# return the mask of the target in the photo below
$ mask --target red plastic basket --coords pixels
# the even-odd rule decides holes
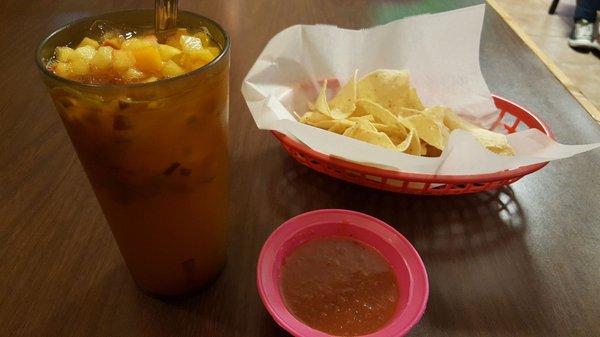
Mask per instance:
[[[383,169],[359,164],[328,156],[313,150],[305,145],[288,137],[281,133],[273,131],[274,136],[280,141],[284,149],[297,161],[321,173],[352,183],[372,188],[401,193],[437,195],[447,195],[472,193],[499,188],[517,181],[524,176],[540,169],[545,166],[547,162],[521,167],[496,173],[476,175],[433,175],[408,173]],[[494,102],[499,111],[498,117],[492,126],[491,130],[504,128],[506,132],[511,133],[530,128],[535,128],[552,137],[552,133],[541,119],[522,107],[506,99],[493,95]]]

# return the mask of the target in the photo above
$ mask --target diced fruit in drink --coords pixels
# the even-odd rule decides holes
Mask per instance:
[[[96,49],[100,46],[99,45],[98,41],[95,40],[88,37],[85,37],[80,43],[78,46],[78,47],[89,46],[94,47],[92,48]]]
[[[204,49],[192,50],[187,52],[189,55],[194,64],[199,63],[198,61],[202,61],[205,64],[211,61],[214,57],[210,50],[206,49],[202,48]]]
[[[133,50],[132,52],[135,58],[136,62],[135,64],[138,69],[145,72],[153,73],[157,73],[161,70],[162,66],[162,60],[159,52],[157,48],[153,46],[149,46],[138,49]]]
[[[203,49],[203,47],[201,39],[196,37],[185,35],[181,35],[180,40],[180,44],[183,50],[183,51],[187,52],[199,50]]]
[[[221,53],[221,49],[211,37],[209,31],[205,28],[192,33],[185,28],[178,28],[166,38],[165,44],[161,44],[154,34],[141,34],[133,33],[135,37],[116,29],[104,30],[112,27],[104,23],[94,25],[102,34],[92,35],[97,38],[88,37],[84,38],[75,49],[65,46],[57,47],[54,56],[47,64],[48,69],[61,77],[93,83],[120,83],[151,82],[166,78],[178,76],[202,67],[211,61]]]
[[[61,62],[68,62],[75,58],[75,52],[72,48],[68,47],[57,47],[55,51],[56,57],[57,60]]]
[[[130,68],[123,74],[123,78],[127,80],[128,81],[134,81],[139,80],[145,77],[143,72],[140,71],[134,68]]]
[[[104,71],[112,67],[113,52],[113,48],[109,46],[102,46],[98,48],[98,49],[95,55],[90,62],[91,67],[99,71]]]
[[[219,48],[215,47],[208,47],[207,49],[210,51],[213,56],[213,58],[217,57],[220,53],[221,52]]]
[[[113,50],[113,68],[118,72],[124,72],[135,65],[136,61],[135,57],[134,57],[132,52],[127,50]]]
[[[89,46],[82,46],[84,47],[79,47],[75,49],[75,52],[79,54],[80,57],[89,62],[95,55],[97,50],[93,47]]]
[[[184,69],[179,66],[178,64],[171,60],[168,60],[165,64],[162,70],[163,75],[166,77],[173,77],[181,75],[185,73]]]
[[[59,76],[66,78],[70,78],[71,76],[71,67],[68,63],[60,62],[55,65],[54,69],[54,73]]]
[[[176,56],[181,54],[183,52],[179,49],[168,45],[160,44],[159,43],[158,48],[158,49],[162,59],[166,61],[171,59]]]
[[[83,76],[88,74],[90,69],[89,65],[89,61],[83,58],[79,58],[75,59],[70,62],[71,70],[72,74],[75,76]]]
[[[126,40],[122,43],[121,48],[121,49],[126,50],[133,50],[140,49],[148,47],[152,47],[154,45],[151,41],[143,39],[136,38],[133,38]]]

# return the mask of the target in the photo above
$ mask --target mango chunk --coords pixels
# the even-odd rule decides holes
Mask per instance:
[[[205,63],[207,63],[213,60],[215,56],[213,54],[209,49],[200,49],[198,50],[192,50],[187,52],[189,55],[191,60],[193,60],[195,64],[196,62],[197,61],[202,61]]]
[[[168,60],[167,62],[166,60],[164,67],[162,68],[162,72],[165,77],[173,77],[181,75],[185,73],[184,69],[172,60]]]
[[[138,49],[133,50],[132,52],[136,60],[135,64],[138,69],[144,72],[148,72],[155,73],[160,71],[162,67],[162,61],[160,53],[156,47],[149,46]]]
[[[149,40],[142,39],[136,38],[133,38],[126,40],[122,43],[121,48],[121,49],[126,50],[131,50],[142,49],[148,47],[152,47],[153,43]]]
[[[95,40],[88,37],[86,37],[79,43],[78,47],[89,46],[94,47],[92,48],[97,49],[99,46],[99,42]]]
[[[207,49],[210,51],[213,56],[213,58],[217,57],[221,52],[221,50],[217,47],[208,47]]]
[[[135,65],[136,60],[131,51],[123,50],[113,50],[113,67],[116,71],[120,72],[124,72]]]
[[[158,47],[159,52],[161,56],[162,60],[166,61],[171,59],[176,56],[182,53],[183,52],[179,49],[168,45],[163,44],[159,44]]]

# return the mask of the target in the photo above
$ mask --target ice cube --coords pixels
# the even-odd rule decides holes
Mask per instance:
[[[101,40],[113,38],[117,38],[121,37],[125,39],[131,38],[137,34],[137,32],[135,28],[130,27],[105,20],[97,20],[89,27],[89,37],[97,40]]]

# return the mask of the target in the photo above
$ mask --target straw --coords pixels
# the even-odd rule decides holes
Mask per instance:
[[[156,35],[159,40],[163,37],[167,36],[169,32],[177,26],[178,6],[178,0],[155,0],[155,27]]]

